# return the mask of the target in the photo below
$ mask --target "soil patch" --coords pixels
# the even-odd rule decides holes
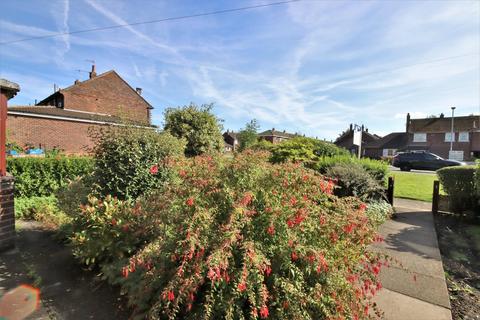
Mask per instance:
[[[441,251],[443,266],[445,271],[452,309],[452,319],[475,320],[480,319],[480,223],[469,220],[461,219],[457,216],[449,214],[436,214],[434,216],[440,251]]]

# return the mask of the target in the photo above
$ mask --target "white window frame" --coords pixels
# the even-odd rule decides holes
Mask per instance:
[[[427,142],[427,134],[425,133],[414,133],[413,138],[413,142]]]
[[[445,135],[445,140],[443,141],[448,142],[452,142],[452,136],[451,132],[446,132]],[[453,133],[453,142],[455,142],[455,133]]]
[[[461,131],[463,132],[459,132],[458,142],[469,142],[469,132],[467,131]]]

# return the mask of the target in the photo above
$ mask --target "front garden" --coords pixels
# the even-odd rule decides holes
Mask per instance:
[[[82,158],[84,171],[59,175],[49,174],[38,182],[37,190],[52,190],[37,193],[33,190],[18,196],[17,217],[33,218],[55,226],[72,251],[79,263],[97,272],[106,281],[121,288],[129,303],[133,319],[189,319],[206,318],[246,319],[267,318],[276,319],[369,318],[378,312],[371,299],[381,287],[378,276],[381,267],[387,263],[386,257],[367,251],[369,244],[382,240],[376,229],[393,211],[383,198],[387,164],[369,160],[357,160],[329,143],[307,138],[296,138],[277,146],[254,144],[232,157],[226,157],[219,153],[218,135],[220,131],[210,125],[208,134],[200,135],[201,141],[187,127],[200,125],[189,120],[196,117],[177,116],[175,112],[195,113],[208,111],[190,106],[169,112],[169,128],[177,128],[179,118],[182,130],[166,130],[162,133],[132,128],[108,128],[97,134],[97,142],[92,158]],[[16,167],[19,178],[25,170],[11,158],[9,168]],[[58,164],[68,162],[73,158],[57,157]],[[17,180],[18,185],[32,178],[25,177]],[[47,159],[28,159],[40,162]]]

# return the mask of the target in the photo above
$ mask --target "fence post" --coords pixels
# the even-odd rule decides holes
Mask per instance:
[[[393,207],[394,195],[394,178],[390,176],[389,178],[388,176],[388,181],[387,196],[387,200]]]
[[[433,187],[432,206],[432,213],[438,213],[439,195],[439,181],[437,180],[436,179],[433,183]]]

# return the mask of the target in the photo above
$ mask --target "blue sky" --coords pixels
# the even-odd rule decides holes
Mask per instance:
[[[9,103],[13,105],[29,104],[52,93],[54,82],[62,88],[71,85],[75,79],[85,80],[89,74],[77,70],[90,70],[88,59],[95,59],[98,73],[114,69],[134,87],[142,87],[144,96],[154,107],[153,122],[161,126],[165,107],[215,102],[214,112],[224,120],[224,128],[236,130],[255,117],[264,129],[274,128],[332,140],[352,122],[366,125],[371,131],[382,135],[404,129],[405,115],[409,111],[414,118],[450,112],[450,106],[457,106],[457,115],[480,114],[480,1],[305,1],[233,13],[87,33],[83,33],[0,46],[0,77],[19,83],[23,90]],[[30,0],[3,2],[0,23],[0,42],[36,36],[177,16],[266,3],[275,1],[186,1]]]

